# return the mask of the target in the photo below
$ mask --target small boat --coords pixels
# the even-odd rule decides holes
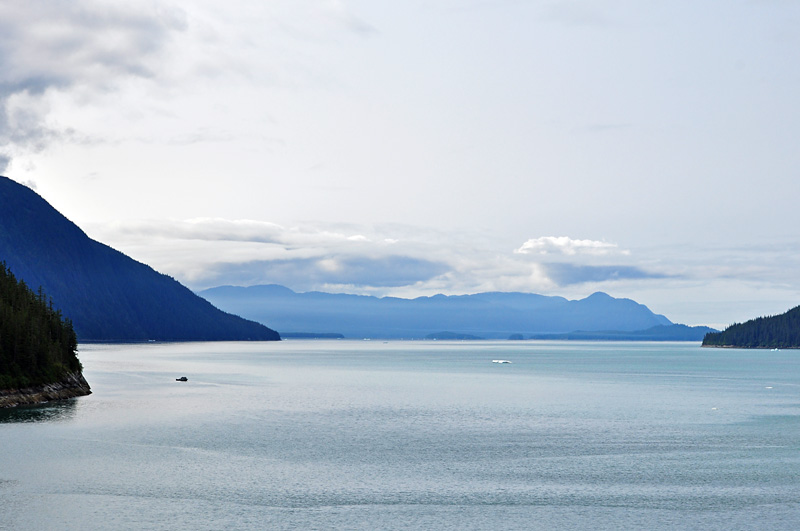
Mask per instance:
[[[512,363],[512,362],[508,360],[496,359],[497,360],[492,360],[493,363],[504,364],[508,364]]]
[[[188,381],[188,378],[184,376],[183,376],[179,378],[176,378],[176,381],[179,381],[183,382]]]

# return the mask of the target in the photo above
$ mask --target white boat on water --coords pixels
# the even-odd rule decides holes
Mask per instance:
[[[504,364],[508,364],[512,363],[512,362],[508,360],[496,359],[491,361],[494,363]]]

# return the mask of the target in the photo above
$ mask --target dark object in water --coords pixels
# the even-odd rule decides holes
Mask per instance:
[[[179,378],[176,378],[176,381],[181,381],[183,382],[188,381],[188,378],[184,376],[183,376]]]

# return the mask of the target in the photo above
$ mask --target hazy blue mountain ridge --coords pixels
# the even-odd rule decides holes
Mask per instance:
[[[268,322],[282,332],[340,333],[347,337],[404,338],[421,338],[444,332],[490,338],[507,338],[513,334],[567,333],[575,330],[596,331],[614,330],[628,332],[673,324],[665,316],[652,313],[647,307],[629,299],[616,299],[604,293],[596,293],[582,300],[568,300],[564,298],[524,293],[493,292],[452,296],[439,295],[409,299],[315,292],[297,293],[283,286],[273,285],[260,285],[248,287],[224,286],[203,290],[199,294],[221,308],[260,322]]]
[[[263,325],[223,312],[175,280],[89,237],[32,190],[5,177],[0,177],[0,261],[4,261],[15,276],[34,289],[41,286],[65,316],[71,319],[79,340],[125,341],[146,340],[278,340],[280,335]]]

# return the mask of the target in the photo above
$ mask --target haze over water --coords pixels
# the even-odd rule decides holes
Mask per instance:
[[[800,521],[800,414],[800,366],[795,351],[710,350],[686,343],[285,341],[278,343],[207,343],[81,346],[80,356],[94,395],[43,407],[0,412],[0,529],[368,529],[691,528],[714,529],[795,529]]]

